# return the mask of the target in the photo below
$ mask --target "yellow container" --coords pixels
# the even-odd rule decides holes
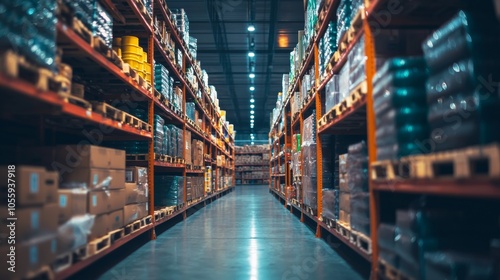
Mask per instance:
[[[146,62],[143,63],[144,67],[144,71],[147,73],[145,74],[151,74],[151,64]]]
[[[128,53],[135,54],[141,57],[139,58],[142,59],[143,59],[143,48],[138,46],[128,45],[122,45],[122,49],[123,53]]]
[[[143,70],[143,63],[140,61],[135,60],[131,59],[126,59],[124,58],[123,60],[124,62],[129,64],[131,68],[139,72],[142,72]]]
[[[133,60],[138,62],[143,63],[142,61],[142,57],[139,56],[135,54],[125,53],[122,50],[122,58],[125,60]]]
[[[146,75],[146,79],[150,85],[151,83],[151,73],[147,73]]]
[[[122,43],[122,38],[120,37],[115,37],[113,40],[113,47],[121,47]]]
[[[127,45],[135,46],[139,46],[139,38],[134,36],[123,36],[121,41],[121,45],[124,46],[129,46]]]
[[[148,61],[148,56],[147,52],[143,52],[143,61],[146,62]]]

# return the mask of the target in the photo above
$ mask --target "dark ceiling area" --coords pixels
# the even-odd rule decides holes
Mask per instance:
[[[303,0],[167,0],[169,9],[184,8],[188,16],[190,36],[197,39],[198,47],[197,58],[201,63],[201,67],[206,70],[209,76],[209,84],[216,87],[221,110],[227,110],[227,120],[234,125],[237,132],[236,140],[241,144],[243,140],[250,141],[250,133],[254,134],[257,143],[268,138],[270,114],[275,106],[277,95],[282,89],[282,75],[289,72],[290,64],[290,53],[297,44],[297,31],[304,29],[304,9]],[[254,128],[250,128],[250,110],[255,110],[255,121]],[[248,52],[253,44],[255,49],[255,58],[249,58]],[[255,32],[250,32],[246,29],[252,22],[256,28]],[[255,109],[251,109],[250,102],[253,93],[255,101]],[[250,70],[254,70],[255,76],[253,80],[249,78]],[[250,91],[251,85],[255,86],[255,92]]]

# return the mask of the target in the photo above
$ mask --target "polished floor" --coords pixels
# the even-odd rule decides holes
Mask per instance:
[[[282,206],[269,192],[267,186],[238,186],[234,191],[195,213],[186,220],[179,223],[158,236],[157,240],[147,243],[102,275],[99,279],[124,280],[155,279],[237,279],[259,280],[276,279],[364,279],[344,259],[323,240],[315,238],[314,233]]]

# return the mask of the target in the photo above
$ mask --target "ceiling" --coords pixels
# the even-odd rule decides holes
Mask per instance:
[[[297,32],[304,28],[304,13],[303,0],[166,0],[169,8],[184,8],[188,16],[190,36],[196,37],[198,45],[197,59],[201,62],[201,67],[206,70],[209,76],[209,84],[214,85],[217,90],[221,110],[227,110],[227,120],[234,125],[237,132],[237,140],[249,140],[249,134],[254,132],[256,140],[266,140],[269,130],[270,114],[275,106],[277,95],[282,89],[282,75],[289,72],[290,64],[289,57],[291,52],[297,43]],[[249,77],[250,59],[247,55],[252,38],[255,44],[255,72],[256,76],[253,83],[255,87],[254,95],[255,101],[255,124],[254,129],[250,129],[250,91],[251,81]],[[281,48],[278,43],[278,37],[284,43],[284,38],[288,39],[288,44]],[[246,30],[252,21],[256,29],[253,33]]]

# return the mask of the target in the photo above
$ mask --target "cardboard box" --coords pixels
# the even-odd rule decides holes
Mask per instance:
[[[14,184],[15,188],[15,207],[19,207],[41,205],[45,203],[47,199],[47,189],[45,185],[45,169],[41,167],[29,166],[16,166],[14,174],[12,178],[8,178],[8,166],[1,166],[0,170],[3,170],[0,174],[0,185],[3,193],[6,193],[9,182],[8,180],[11,179],[10,182]],[[4,195],[7,197],[7,194]]]
[[[87,211],[87,201],[88,191],[80,189],[69,190],[60,189],[58,192],[59,200],[58,198],[59,212],[59,217],[58,222],[60,225],[70,220],[74,216],[80,215],[84,215]]]
[[[56,236],[57,235],[53,234],[51,235],[47,235],[27,241],[16,243],[15,248],[15,272],[8,271],[7,268],[10,267],[9,263],[11,257],[6,255],[11,253],[10,247],[15,245],[2,245],[0,248],[1,259],[4,267],[0,271],[0,279],[26,279],[27,273],[36,271],[43,266],[48,265],[54,261],[57,255],[58,247]]]
[[[138,203],[147,202],[148,200],[148,188],[144,189],[135,183],[126,183],[125,186],[125,205]]]
[[[342,192],[340,192],[339,199],[339,207],[340,209],[345,211],[345,212],[349,213],[351,212],[350,207],[351,209],[350,197],[350,193]]]
[[[193,164],[192,159],[192,146],[191,148],[192,143],[191,136],[191,132],[189,131],[185,131],[185,153],[185,163],[188,164],[192,165]]]
[[[20,208],[16,208],[15,211],[15,221],[7,220],[7,218],[11,218],[8,214],[9,212],[5,210],[0,212],[1,217],[1,227],[6,228],[14,222],[15,226],[16,242],[47,234],[55,234],[58,227],[57,219],[58,215],[58,204],[45,204],[47,205],[34,207]],[[0,236],[4,238],[7,236]]]
[[[67,222],[63,225],[59,226],[57,236],[58,251],[58,255],[71,252],[76,249],[86,245],[88,241],[88,234],[91,230],[94,223],[95,215],[81,215],[72,218],[71,220]]]
[[[148,216],[149,212],[148,205],[147,203],[139,203],[141,204],[136,204],[126,205],[124,208],[124,225],[130,224],[131,223],[137,220],[145,217]]]
[[[350,214],[344,211],[345,210],[340,210],[339,213],[339,220],[342,224],[343,225],[349,228],[350,228]]]
[[[146,186],[147,189],[148,179],[147,168],[143,167],[127,167],[126,170],[125,178],[126,182],[131,183],[135,183]]]
[[[59,184],[59,173],[54,171],[47,171],[46,170],[45,175],[46,197],[46,203],[58,203],[59,196],[58,192]]]
[[[92,168],[78,168],[70,172],[62,173],[61,188],[76,188],[99,189],[121,189],[125,187],[125,170],[102,169]]]
[[[101,191],[103,190],[89,191],[87,199],[87,213],[95,215],[98,215],[111,212],[119,209],[124,207],[125,202],[125,189],[119,190]]]
[[[99,214],[101,215],[96,215],[94,219],[94,223],[90,232],[88,239],[88,241],[91,241],[97,238],[101,237],[109,232],[109,215],[107,214]]]
[[[54,148],[54,159],[56,163],[61,164],[70,168],[98,168],[121,169],[125,169],[125,151],[97,146],[87,145],[65,145],[63,146],[58,146]]]
[[[124,211],[123,209],[119,209],[119,210],[114,211],[109,214],[108,215],[109,231],[112,231],[123,227],[124,225]]]

